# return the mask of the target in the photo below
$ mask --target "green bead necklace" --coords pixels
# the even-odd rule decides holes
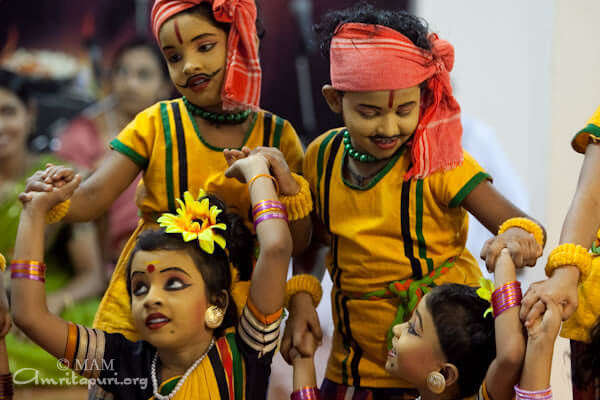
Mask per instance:
[[[345,149],[349,156],[354,159],[360,162],[367,163],[371,163],[381,161],[370,154],[361,152],[357,150],[352,146],[349,132],[346,129],[343,133],[343,138]]]
[[[250,110],[246,110],[235,113],[231,113],[223,114],[215,113],[205,110],[200,107],[193,104],[183,95],[182,99],[187,109],[193,114],[207,120],[207,121],[218,124],[238,124],[242,123],[247,119],[251,112]]]

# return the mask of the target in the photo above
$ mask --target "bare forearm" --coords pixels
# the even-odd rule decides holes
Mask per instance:
[[[293,242],[293,250],[292,254],[294,257],[301,254],[305,252],[307,248],[310,243],[312,234],[312,223],[310,215],[304,218],[290,223],[290,230]]]
[[[553,344],[548,344],[531,338],[528,340],[524,366],[522,372],[519,386],[525,390],[534,391],[546,389],[550,386],[550,381],[552,361],[553,351]]]
[[[316,387],[316,376],[314,364],[314,360],[312,357],[306,358],[298,357],[293,363],[293,391],[299,390],[305,387]]]

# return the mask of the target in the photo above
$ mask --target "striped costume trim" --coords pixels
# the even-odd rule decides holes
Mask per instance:
[[[104,356],[106,340],[105,332],[98,330],[89,328],[71,323],[68,324],[68,338],[64,357],[69,363],[69,367],[75,372],[87,378],[92,378],[97,379],[100,375],[104,362]]]
[[[281,317],[271,324],[266,324],[262,322],[256,317],[252,313],[248,307],[246,307],[240,319],[238,327],[238,333],[244,342],[251,348],[259,353],[259,358],[275,349],[278,345],[279,329],[281,321]]]

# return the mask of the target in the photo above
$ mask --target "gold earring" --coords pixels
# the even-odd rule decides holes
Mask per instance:
[[[224,317],[224,311],[218,307],[213,305],[208,308],[205,312],[205,322],[207,326],[211,329],[215,329],[219,327],[223,321]]]
[[[441,394],[445,389],[446,384],[445,377],[441,373],[437,371],[433,371],[428,374],[427,379],[427,385],[429,390],[433,393],[437,394]]]

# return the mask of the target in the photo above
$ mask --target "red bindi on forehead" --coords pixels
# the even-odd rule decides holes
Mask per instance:
[[[148,264],[147,267],[147,272],[150,273],[151,273],[155,271],[155,265],[153,264]]]
[[[394,90],[390,90],[388,103],[388,107],[391,109],[393,108],[394,100]]]
[[[177,20],[175,20],[174,23],[174,28],[176,36],[180,44],[183,44],[183,40],[182,39],[181,34]]]

